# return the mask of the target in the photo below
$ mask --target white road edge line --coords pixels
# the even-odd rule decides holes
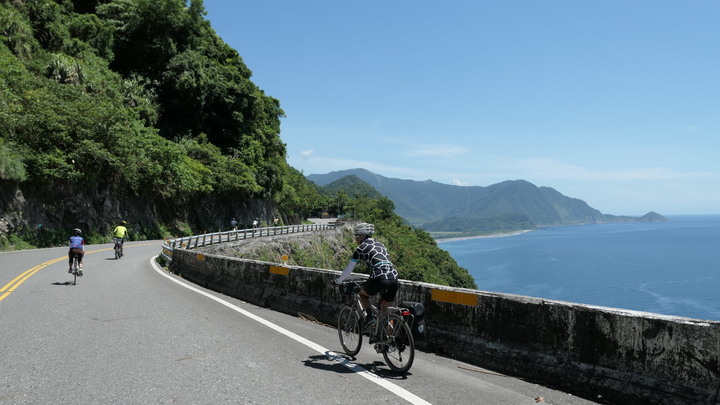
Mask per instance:
[[[172,281],[190,290],[205,296],[241,314],[266,326],[324,355],[329,359],[341,364],[354,372],[393,393],[412,404],[425,404],[430,405],[430,403],[410,392],[372,373],[360,366],[348,360],[341,355],[325,348],[320,345],[279,326],[271,322],[222,299],[210,294],[171,276],[156,264],[156,256],[150,259],[151,265],[158,273]]]

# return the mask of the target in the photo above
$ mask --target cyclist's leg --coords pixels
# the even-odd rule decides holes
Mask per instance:
[[[380,293],[380,304],[381,310],[384,316],[388,316],[388,308],[395,305],[395,300],[398,288],[398,283],[396,279],[383,279],[382,284],[384,288]],[[390,329],[385,331],[389,334],[391,333]],[[389,329],[395,325],[388,325]]]
[[[381,307],[385,315],[387,312],[387,308],[395,305],[395,300],[397,293],[399,285],[397,279],[384,279],[382,281],[383,289],[380,291]]]
[[[72,269],[74,254],[71,248],[68,253],[69,263],[69,268],[68,273],[72,273]]]
[[[81,271],[83,267],[83,261],[84,253],[80,252],[76,253],[76,254],[78,258],[78,266]]]
[[[372,315],[372,312],[370,311],[371,305],[371,296],[366,292],[364,288],[361,288],[359,292],[362,308],[366,313],[366,317],[365,321],[369,321]]]
[[[371,297],[375,296],[383,290],[382,281],[380,278],[371,278],[366,281],[362,286],[359,292],[361,301],[363,308],[366,312],[366,321],[370,321],[372,316],[371,307]]]

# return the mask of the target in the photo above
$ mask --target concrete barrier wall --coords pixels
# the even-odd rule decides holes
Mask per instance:
[[[720,322],[710,322],[510,295],[440,286],[402,280],[399,300],[419,301],[427,308],[428,339],[417,343],[420,349],[450,356],[469,363],[558,388],[591,399],[601,398],[603,403],[654,404],[719,404],[720,374]],[[347,300],[331,283],[340,272],[330,270],[282,266],[277,264],[207,254],[174,248],[170,270],[197,284],[257,305],[295,315],[306,314],[334,327],[337,313]]]

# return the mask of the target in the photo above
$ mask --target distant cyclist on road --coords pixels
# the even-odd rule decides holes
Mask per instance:
[[[123,256],[124,254],[123,249],[124,241],[129,238],[129,234],[127,228],[126,229],[127,222],[123,220],[120,225],[116,226],[113,231],[113,236],[116,242],[116,243],[120,243],[120,255]]]
[[[361,259],[370,269],[371,273],[359,292],[362,306],[367,314],[366,322],[371,322],[372,318],[370,298],[379,293],[382,305],[381,309],[383,313],[387,313],[387,307],[392,306],[395,300],[398,288],[398,273],[390,260],[386,247],[381,243],[371,238],[374,232],[374,224],[360,223],[354,227],[355,242],[359,244],[342,274],[335,282],[340,283],[348,277]]]
[[[81,236],[82,232],[78,227],[73,230],[73,235],[69,239],[69,251],[68,255],[69,259],[69,273],[72,273],[73,258],[76,256],[78,257],[78,276],[82,276],[83,261],[85,241],[83,237]]]

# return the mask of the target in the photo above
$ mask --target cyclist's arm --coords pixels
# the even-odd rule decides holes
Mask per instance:
[[[348,263],[340,277],[335,282],[339,283],[343,281],[348,278],[348,277],[355,267],[359,261],[358,259],[351,259]]]

